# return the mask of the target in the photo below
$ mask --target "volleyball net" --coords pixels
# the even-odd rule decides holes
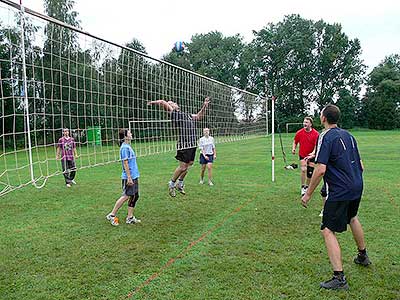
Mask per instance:
[[[56,150],[63,128],[69,128],[72,136],[75,140],[79,157],[76,161],[76,167],[80,169],[112,163],[119,160],[118,133],[120,128],[129,128],[133,135],[132,145],[138,156],[142,156],[176,150],[177,132],[172,125],[169,114],[158,107],[147,105],[148,101],[160,99],[171,100],[179,104],[182,111],[195,114],[202,106],[205,97],[211,97],[211,102],[204,117],[196,123],[199,138],[204,127],[209,128],[217,143],[231,142],[268,134],[269,119],[266,113],[268,105],[266,99],[151,57],[129,48],[100,38],[7,0],[0,0],[0,95],[1,99],[0,134],[0,196],[29,184],[33,184],[40,189],[48,178],[62,173],[61,165],[56,159]]]

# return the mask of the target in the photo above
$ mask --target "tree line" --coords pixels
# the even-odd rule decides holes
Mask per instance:
[[[188,50],[180,53],[173,50],[164,56],[165,60],[202,74],[255,93],[262,94],[266,91],[268,97],[273,95],[277,97],[277,121],[282,124],[289,122],[301,122],[305,115],[313,114],[316,116],[323,106],[332,102],[336,103],[342,111],[341,126],[345,128],[364,127],[375,129],[392,129],[400,127],[400,54],[394,54],[387,57],[368,74],[361,58],[362,48],[358,39],[351,39],[344,33],[340,24],[330,24],[321,20],[317,21],[307,20],[298,15],[288,15],[280,22],[267,24],[263,29],[254,32],[254,39],[246,44],[240,35],[224,37],[222,33],[216,31],[205,34],[196,34],[186,43]]]
[[[400,57],[397,53],[387,57],[368,74],[361,58],[361,46],[358,39],[349,39],[340,25],[305,19],[298,15],[288,15],[279,23],[269,23],[262,29],[254,32],[254,39],[247,44],[240,35],[226,36],[217,31],[193,35],[190,41],[186,41],[187,51],[177,52],[173,49],[163,56],[163,60],[235,87],[266,97],[276,96],[277,121],[281,124],[289,122],[301,122],[304,115],[315,114],[327,103],[334,102],[342,109],[341,127],[348,128],[356,126],[378,129],[400,128]],[[185,81],[179,81],[179,90],[187,90],[186,94],[177,94],[176,83],[168,82],[168,71],[127,50],[122,50],[118,56],[104,57],[104,45],[94,45],[89,49],[81,49],[76,33],[51,23],[46,24],[43,47],[34,42],[38,28],[28,22],[25,28],[25,35],[28,78],[36,78],[28,83],[28,94],[36,100],[29,103],[29,110],[37,116],[32,122],[32,128],[62,128],[64,123],[75,128],[84,128],[90,126],[102,126],[103,140],[108,140],[113,134],[110,130],[127,125],[118,123],[131,118],[132,112],[121,110],[121,102],[131,98],[131,107],[139,107],[142,119],[151,117],[143,105],[144,101],[156,98],[160,95],[169,95],[186,98],[194,94]],[[22,78],[22,66],[20,61],[10,61],[10,57],[21,56],[19,28],[0,26],[0,53],[1,99],[7,99],[20,93]],[[4,101],[1,110],[3,116],[2,131],[5,135],[24,131],[23,105],[14,101]],[[78,14],[73,8],[73,0],[45,0],[45,10],[47,15],[79,28]],[[264,116],[257,98],[243,97],[239,107],[246,121],[256,121]],[[38,144],[54,142],[54,134],[44,131],[37,134]],[[146,54],[146,47],[134,37],[126,46]],[[234,119],[233,110],[221,116],[229,123]],[[208,96],[209,91],[203,90],[196,92]],[[133,63],[135,68],[125,68]],[[116,118],[102,118],[111,115]]]

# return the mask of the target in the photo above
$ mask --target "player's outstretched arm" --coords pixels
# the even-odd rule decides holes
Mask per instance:
[[[146,104],[149,105],[156,105],[161,106],[165,110],[169,112],[173,111],[173,110],[172,106],[166,101],[161,99],[159,100],[150,101]]]
[[[205,112],[210,102],[210,98],[208,97],[207,96],[204,100],[202,107],[198,113],[197,114],[193,114],[192,117],[195,120],[199,120],[203,118],[205,114]]]

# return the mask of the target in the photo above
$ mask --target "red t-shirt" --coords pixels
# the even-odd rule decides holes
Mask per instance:
[[[296,144],[300,144],[299,149],[299,156],[304,157],[305,157],[313,151],[316,145],[319,134],[314,128],[309,132],[308,132],[303,128],[299,130],[296,133],[294,140]]]

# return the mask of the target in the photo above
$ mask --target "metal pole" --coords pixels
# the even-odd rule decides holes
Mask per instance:
[[[275,140],[274,136],[275,130],[275,98],[276,97],[272,96],[271,106],[272,118],[272,126],[271,124],[272,129],[271,133],[272,137],[272,147],[271,151],[272,155],[272,182],[275,182],[275,171],[274,173],[275,167],[275,153],[274,148]]]
[[[268,99],[266,96],[266,113],[265,111],[266,115],[266,123],[267,137],[269,133],[268,115]]]
[[[26,68],[25,47],[24,24],[24,8],[21,4],[21,46],[22,58],[23,80],[23,95],[24,99],[25,117],[27,134],[28,144],[28,151],[30,167],[31,182],[35,184],[33,165],[32,152],[32,145],[30,133],[30,129],[29,108],[28,96],[27,81]]]

